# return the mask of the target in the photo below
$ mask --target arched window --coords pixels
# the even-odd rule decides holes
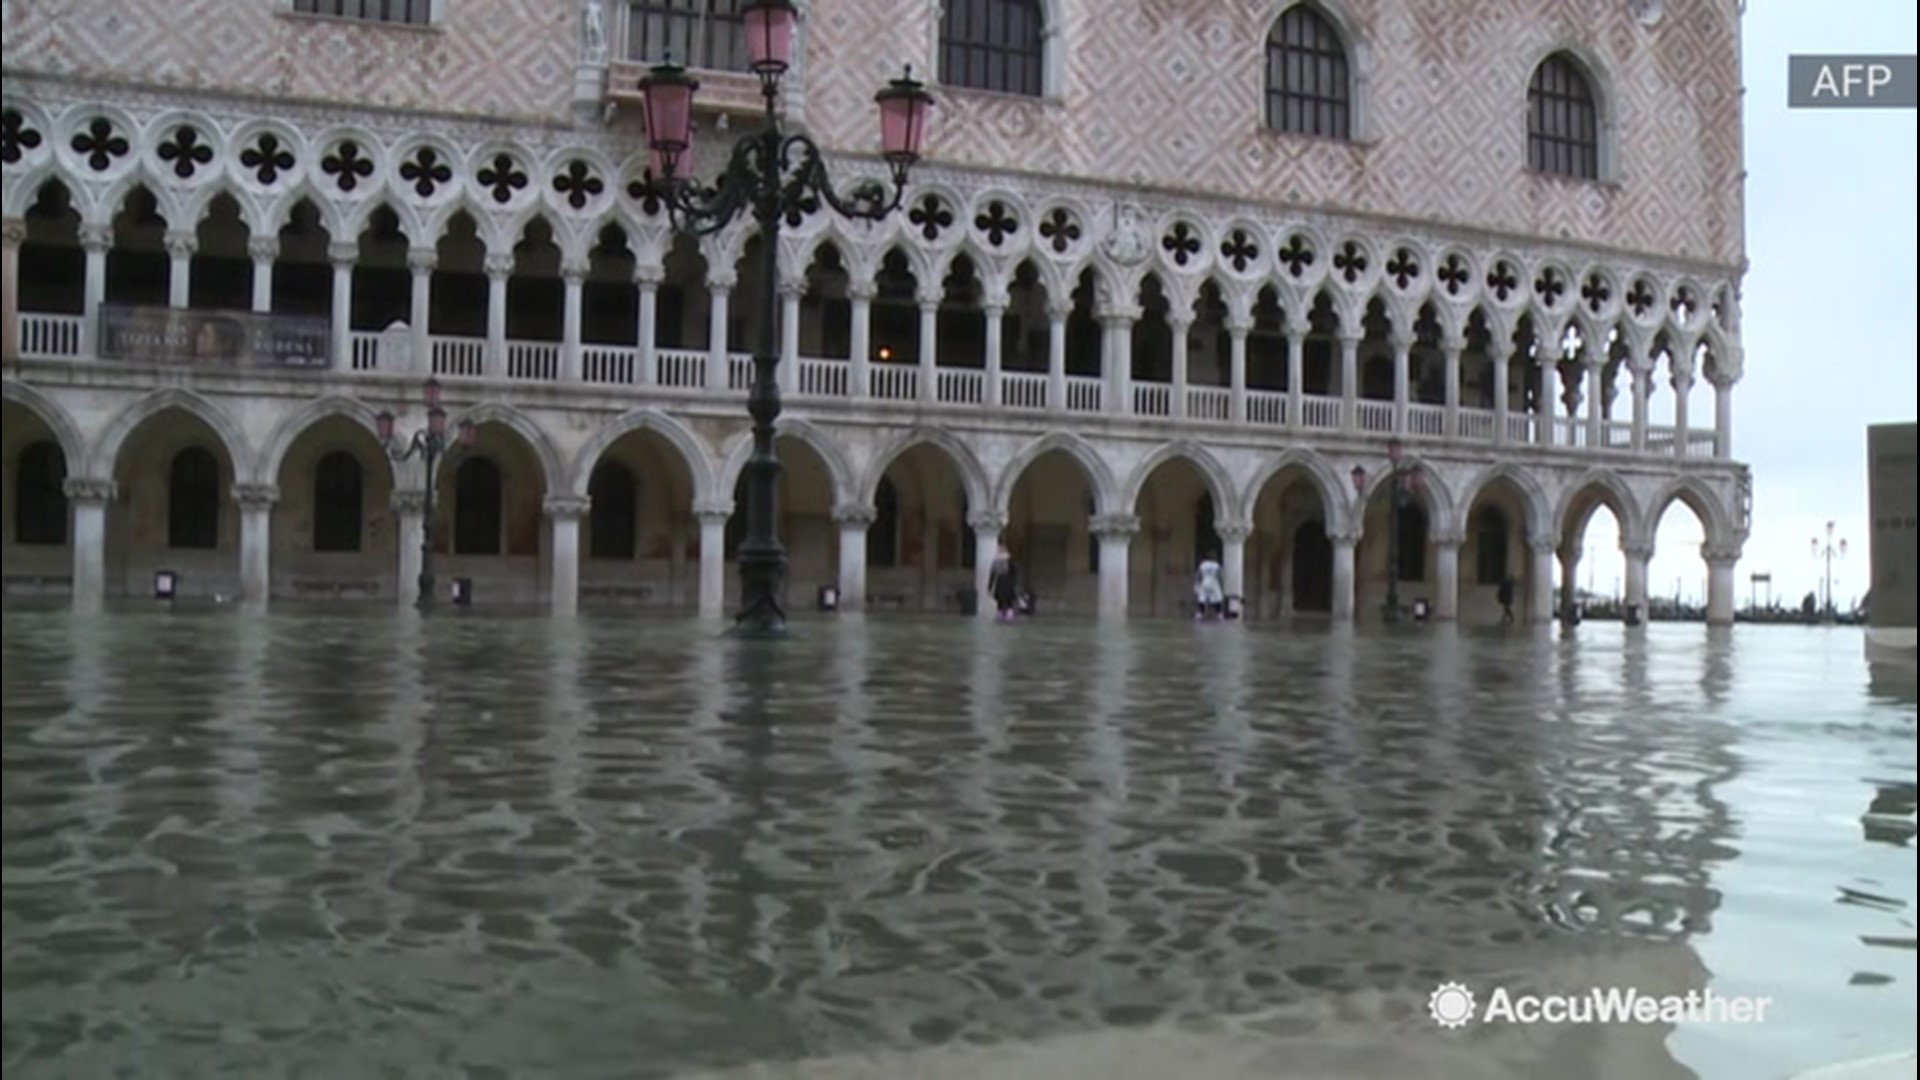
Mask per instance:
[[[1352,92],[1349,60],[1346,48],[1332,22],[1311,4],[1301,3],[1288,8],[1275,23],[1268,36],[1266,58],[1267,126],[1279,132],[1343,139],[1352,138]]]
[[[631,561],[637,554],[638,484],[631,470],[617,462],[603,462],[595,466],[589,481],[590,514],[590,558]]]
[[[670,54],[674,62],[690,67],[743,72],[749,70],[749,57],[741,12],[742,0],[635,0],[629,4],[629,58],[648,63],[659,63]]]
[[[1410,500],[1399,508],[1398,527],[1398,580],[1404,582],[1423,582],[1425,578],[1426,556],[1428,537],[1428,518],[1425,508],[1416,501]]]
[[[1496,507],[1489,507],[1479,512],[1474,533],[1476,552],[1476,580],[1481,585],[1499,585],[1508,578],[1509,521],[1505,512]]]
[[[503,520],[503,487],[501,471],[493,461],[484,457],[470,457],[459,464],[456,473],[455,488],[454,553],[462,555],[497,555],[501,553]]]
[[[1575,60],[1561,52],[1546,58],[1534,71],[1528,90],[1528,167],[1542,173],[1592,180],[1599,176],[1599,119],[1594,94],[1588,78]]]
[[[1217,531],[1215,508],[1212,496],[1209,492],[1201,496],[1196,505],[1194,523],[1195,551],[1195,563],[1208,558],[1223,559],[1222,541]]]
[[[361,550],[363,526],[363,476],[360,462],[353,454],[343,451],[332,451],[323,456],[315,468],[313,498],[312,543],[314,552],[356,552]]]
[[[220,462],[210,450],[195,446],[180,450],[173,458],[170,466],[168,492],[168,547],[180,549],[217,549],[220,520]]]
[[[890,568],[898,565],[899,536],[899,503],[897,489],[890,479],[883,477],[876,490],[874,501],[875,517],[867,532],[867,561],[871,567]]]
[[[15,541],[23,545],[62,545],[67,542],[68,510],[64,487],[66,464],[63,451],[56,443],[43,440],[32,443],[23,449],[16,466],[15,507]]]
[[[940,79],[944,85],[1036,97],[1044,93],[1045,19],[1038,0],[945,0],[941,24]]]

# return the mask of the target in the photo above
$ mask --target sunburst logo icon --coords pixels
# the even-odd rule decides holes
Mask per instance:
[[[1474,994],[1465,986],[1456,982],[1441,983],[1429,996],[1429,1012],[1435,1022],[1443,1028],[1456,1029],[1464,1026],[1474,1017],[1476,1004]]]

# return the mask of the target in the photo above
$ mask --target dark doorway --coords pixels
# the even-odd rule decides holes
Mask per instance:
[[[594,468],[589,484],[590,512],[590,558],[629,561],[635,558],[638,520],[638,484],[631,470],[618,462],[602,462]]]
[[[1295,612],[1330,612],[1332,595],[1332,547],[1321,521],[1315,520],[1302,524],[1295,531],[1292,570],[1292,586]]]

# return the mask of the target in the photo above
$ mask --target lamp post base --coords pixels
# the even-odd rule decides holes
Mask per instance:
[[[777,540],[744,544],[740,554],[742,585],[742,606],[729,635],[739,638],[765,639],[784,638],[787,633],[787,619],[779,599],[781,583],[785,580],[786,557]]]

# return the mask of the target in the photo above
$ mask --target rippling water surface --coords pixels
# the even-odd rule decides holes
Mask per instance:
[[[13,611],[4,616],[4,1068],[7,1076],[650,1076],[824,1057],[1024,1042],[1146,1026],[1172,1031],[1241,1016],[1306,1016],[1415,1030],[1436,983],[1598,977],[1775,997],[1767,1025],[1660,1028],[1654,1042],[1670,1075],[1765,1076],[1914,1043],[1913,688],[1870,684],[1857,635],[1832,629],[1584,626],[1567,638],[1429,628],[1390,634],[1189,625],[866,620],[808,622],[778,646],[734,643],[695,623],[307,614],[122,613],[92,618]],[[1311,1036],[1316,1020],[1267,1025],[1276,1046]]]

